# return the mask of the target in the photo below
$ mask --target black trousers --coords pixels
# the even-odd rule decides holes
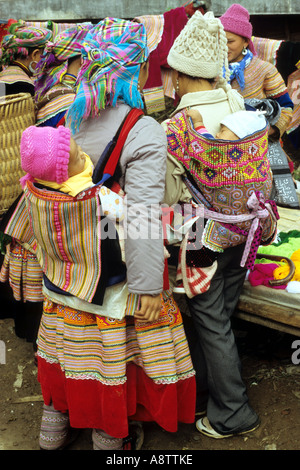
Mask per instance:
[[[242,379],[241,370],[241,364],[231,325],[231,317],[237,304],[245,279],[246,269],[240,267],[240,262],[244,249],[244,245],[227,249],[218,256],[218,268],[212,280],[210,288],[207,292],[187,300],[192,319],[193,325],[187,326],[186,331],[190,346],[192,358],[196,373],[198,396],[199,400],[204,399],[207,394],[207,416],[212,426],[222,434],[241,431],[255,423],[258,417],[249,404],[245,385]],[[201,406],[200,400],[197,405]]]

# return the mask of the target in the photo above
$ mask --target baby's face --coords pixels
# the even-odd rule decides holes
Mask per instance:
[[[71,138],[70,151],[70,156],[69,160],[68,171],[69,177],[76,175],[80,173],[84,170],[85,166],[86,158],[85,154],[80,147],[73,138]]]
[[[222,124],[221,124],[219,132],[216,134],[216,138],[222,140],[229,140],[229,141],[233,140],[237,140],[239,139],[237,135],[235,134],[228,128]]]

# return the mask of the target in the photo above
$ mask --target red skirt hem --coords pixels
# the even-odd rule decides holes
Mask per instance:
[[[196,389],[194,376],[168,384],[156,384],[147,376],[142,368],[132,363],[127,364],[127,380],[124,384],[112,385],[105,385],[98,380],[88,379],[78,379],[66,378],[59,364],[52,364],[39,357],[38,362],[38,379],[40,383],[45,404],[50,406],[51,402],[55,409],[62,412],[68,412],[71,426],[75,428],[90,428],[101,429],[111,436],[122,439],[128,435],[128,420],[149,421],[155,422],[168,432],[176,432],[178,428],[178,422],[193,423],[195,418],[195,405]]]

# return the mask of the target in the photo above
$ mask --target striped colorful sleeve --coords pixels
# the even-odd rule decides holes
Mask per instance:
[[[198,133],[206,137],[206,138],[213,139],[214,139],[214,136],[208,132],[206,128],[203,126],[197,126],[195,129],[197,132]]]
[[[282,77],[276,68],[276,67],[271,64],[268,64],[268,71],[265,77],[265,82],[264,86],[265,92],[267,97],[275,99],[281,107],[281,115],[279,119],[276,124],[276,126],[279,130],[281,136],[285,132],[288,127],[293,115],[293,110],[294,106],[292,101],[288,93],[286,85]]]

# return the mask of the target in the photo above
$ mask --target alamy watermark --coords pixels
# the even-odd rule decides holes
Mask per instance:
[[[2,97],[6,96],[6,87],[5,83],[1,82],[0,83],[0,97]]]
[[[189,204],[178,204],[170,208],[166,205],[154,204],[148,206],[141,204],[137,204],[127,205],[125,202],[121,210],[117,212],[110,212],[106,211],[101,207],[103,213],[98,230],[100,234],[101,239],[114,239],[118,238],[122,240],[128,239],[135,240],[143,239],[146,240],[151,239],[152,240],[167,239],[169,243],[180,241],[187,235],[189,242],[193,241],[187,245],[187,250],[199,250],[202,246],[202,239],[204,223],[204,207],[200,206],[194,207]]]
[[[299,365],[300,363],[300,339],[298,340],[294,340],[291,346],[291,348],[295,350],[292,354],[291,359],[292,363],[295,365]]]
[[[294,104],[297,105],[300,103],[300,80],[298,79],[299,80],[294,80],[291,85],[290,93],[290,97]]]
[[[2,340],[0,340],[0,365],[2,364],[6,364],[6,346],[4,341]]]

